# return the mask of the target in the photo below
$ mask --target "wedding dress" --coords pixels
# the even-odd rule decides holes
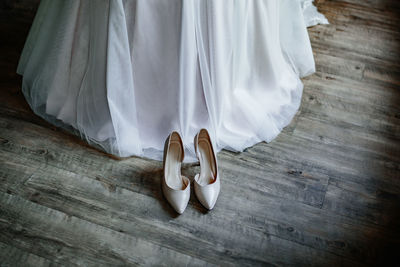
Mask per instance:
[[[289,123],[299,108],[303,86],[300,78],[315,72],[315,66],[311,46],[306,27],[327,21],[308,0],[99,0],[95,1],[75,0],[42,0],[33,23],[20,59],[17,72],[23,76],[22,92],[34,112],[53,124],[79,135],[90,144],[110,153],[123,157],[133,155],[162,160],[164,140],[172,130],[181,132],[185,151],[185,162],[196,161],[193,143],[193,137],[200,128],[207,128],[211,134],[216,152],[224,148],[233,151],[240,151],[261,141],[270,142]]]

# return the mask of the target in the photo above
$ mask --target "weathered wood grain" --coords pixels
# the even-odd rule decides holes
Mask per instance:
[[[153,206],[154,199],[141,195],[135,197],[133,193],[115,185],[111,187],[93,179],[65,171],[50,173],[41,171],[42,167],[25,168],[21,166],[19,177],[23,177],[20,182],[15,183],[13,177],[3,177],[4,186],[11,192],[20,195],[42,205],[57,208],[62,207],[63,212],[76,216],[84,216],[85,219],[107,227],[114,228],[110,219],[110,211],[112,211],[112,220],[119,220],[119,231],[145,237],[155,243],[161,243],[167,239],[182,251],[189,253],[199,253],[196,257],[209,257],[208,261],[217,260],[219,264],[223,262],[223,256],[228,253],[234,262],[249,265],[257,263],[253,260],[247,259],[245,251],[254,250],[254,246],[265,252],[272,245],[277,253],[286,256],[277,263],[289,264],[293,259],[291,248],[301,244],[306,244],[317,249],[314,253],[318,253],[321,244],[325,243],[330,246],[332,251],[344,255],[352,255],[339,245],[346,242],[348,247],[353,250],[364,251],[358,247],[365,242],[343,241],[336,240],[340,235],[341,226],[328,232],[326,238],[319,234],[317,238],[313,229],[309,227],[302,217],[302,213],[311,210],[307,205],[294,210],[290,202],[271,198],[261,203],[256,203],[254,208],[255,214],[249,214],[248,207],[255,199],[247,197],[243,198],[240,192],[235,192],[236,187],[226,185],[227,189],[236,195],[235,202],[225,195],[221,196],[220,202],[225,208],[217,213],[203,215],[195,210],[184,211],[197,218],[196,223],[185,217],[179,217],[176,222],[170,224],[171,216],[160,207],[149,210],[148,206]],[[307,253],[304,251],[296,257],[298,263],[308,264],[317,263],[315,259],[309,262]],[[220,248],[216,247],[212,251],[202,239],[205,234],[211,244],[221,244]],[[326,217],[316,213],[312,219],[326,221]],[[186,234],[182,236],[182,226],[191,225]],[[278,214],[264,215],[264,210],[275,210]],[[323,258],[330,257],[332,262],[336,260],[330,255],[325,253]],[[258,263],[261,263],[269,257],[261,257]],[[292,217],[287,216],[287,209],[291,210]],[[234,228],[236,235],[230,234]],[[290,225],[297,225],[296,230]],[[20,163],[27,165],[25,160]],[[281,223],[277,223],[278,216]],[[135,203],[129,200],[136,199]],[[270,263],[275,259],[269,259]],[[7,168],[12,169],[14,165]]]
[[[104,168],[95,173],[99,166],[89,164],[78,171],[79,175],[72,173],[72,175],[80,177],[85,171],[87,175],[95,175],[88,181],[89,185],[79,184],[74,185],[74,182],[66,178],[62,173],[71,173],[67,170],[62,171],[62,165],[54,169],[48,167],[51,162],[35,157],[35,155],[43,156],[42,150],[38,147],[35,151],[40,153],[32,153],[22,145],[18,147],[27,153],[18,160],[13,156],[22,154],[14,143],[16,138],[23,142],[28,138],[15,136],[3,143],[2,150],[12,152],[8,161],[27,167],[32,166],[30,170],[17,176],[30,178],[22,178],[25,184],[29,184],[23,196],[47,206],[68,208],[64,212],[69,213],[79,211],[77,216],[88,215],[87,220],[95,220],[96,224],[101,224],[108,220],[110,211],[132,206],[129,199],[134,199],[137,205],[130,209],[134,217],[149,221],[170,220],[171,213],[163,211],[162,206],[157,206],[157,200],[152,211],[147,210],[146,204],[152,207],[153,199],[147,196],[157,197],[160,201],[164,201],[159,190],[159,180],[161,172],[157,173],[152,172],[153,177],[142,177],[135,175],[129,178],[133,183],[120,183],[126,168],[121,165],[119,169],[121,173],[118,180],[108,176],[108,170]],[[232,166],[228,165],[223,170],[227,195],[222,192],[218,204],[225,208],[219,211],[217,219],[209,218],[213,225],[220,226],[224,229],[228,229],[227,237],[234,226],[236,236],[224,241],[221,229],[218,233],[208,232],[209,236],[217,236],[221,243],[229,242],[222,247],[229,250],[232,257],[242,250],[252,246],[241,239],[255,241],[259,239],[258,245],[265,238],[265,234],[282,238],[317,248],[321,247],[321,242],[330,246],[330,250],[340,255],[354,257],[354,250],[364,254],[365,250],[359,248],[360,244],[369,244],[365,240],[361,241],[340,240],[340,231],[343,226],[339,223],[337,231],[333,231],[331,227],[329,232],[320,233],[316,237],[314,231],[301,215],[307,213],[310,220],[313,209],[298,206],[293,210],[292,202],[274,197],[273,191],[266,196],[261,187],[258,195],[253,187],[252,192],[253,197],[247,196],[246,185],[238,186],[238,181],[229,178],[238,178],[229,175],[228,169],[239,170],[248,166],[245,162]],[[112,201],[105,196],[99,196],[98,188],[93,191],[90,185],[94,182],[108,194],[118,193],[120,188],[127,189],[133,191],[140,189],[138,197],[123,197],[127,203],[118,203],[113,206]],[[193,244],[197,246],[199,242],[194,240],[188,241],[179,236],[180,224],[174,234],[168,235],[167,231],[156,230],[156,233],[162,232],[172,241],[175,235],[178,239],[172,243],[177,247],[180,239],[187,241],[183,243],[181,249],[187,248],[192,249],[189,244]],[[182,225],[191,225],[193,229],[187,229],[201,235],[207,233],[205,228],[210,226],[201,219],[198,223],[187,221]],[[9,186],[2,186],[14,194],[21,194],[23,191],[20,182],[14,185],[10,182]],[[293,171],[287,170],[292,174],[289,178],[294,179],[303,177],[312,181],[313,177],[306,171],[301,175]],[[148,229],[158,229],[153,224],[153,227],[141,228],[139,232],[133,232],[136,236],[143,232],[150,240],[151,236]],[[328,219],[336,218],[335,214],[321,216],[318,209],[318,213],[314,214],[314,219],[321,218],[327,222],[332,221]],[[189,207],[185,214],[198,213],[197,201],[192,199],[191,203],[196,204],[195,208],[192,212]],[[221,260],[221,256],[216,255],[214,250],[214,254],[209,252],[205,255],[213,255],[207,260],[217,259]],[[350,227],[358,228],[357,221],[347,220]],[[5,175],[9,175],[13,168],[22,169],[13,166],[6,169]],[[26,130],[20,132],[33,136],[26,127],[18,127]],[[10,125],[17,122],[16,120],[10,120],[7,128],[15,128]],[[106,202],[93,206],[93,203],[98,199]],[[43,128],[40,132],[44,132],[51,136],[51,131]],[[102,209],[106,211],[105,217],[99,217]],[[4,181],[14,181],[14,178],[3,177]],[[279,251],[281,255],[290,254],[290,251]],[[92,162],[88,153],[84,160]],[[65,192],[60,192],[65,187],[72,187]],[[266,210],[273,210],[273,214],[265,214]],[[377,255],[376,254],[365,254],[364,258],[369,259],[369,255]],[[343,249],[339,244],[345,244],[348,249]],[[79,188],[79,197],[75,196],[77,188]],[[134,182],[135,177],[140,178],[139,182]],[[232,201],[231,194],[235,195],[235,201]],[[112,205],[106,210],[103,205]],[[231,247],[227,244],[242,244]],[[82,181],[85,177],[81,177],[75,181]],[[41,139],[33,142],[39,145]],[[66,205],[66,199],[73,203]],[[75,144],[77,153],[80,147]],[[71,201],[71,197],[79,199]],[[251,235],[243,235],[239,233],[247,233]],[[250,211],[248,206],[254,206]],[[205,216],[214,216],[214,214],[208,214]],[[290,225],[296,225],[296,230]],[[232,221],[239,223],[235,226]],[[203,243],[202,248],[208,247]],[[320,221],[317,225],[324,225]],[[276,221],[283,223],[277,225]],[[242,263],[247,262],[242,258]],[[146,196],[143,200],[142,194]],[[137,225],[134,220],[132,224]],[[112,224],[107,226],[113,228]],[[301,261],[299,256],[297,262]],[[256,233],[260,233],[259,238]],[[240,246],[245,244],[245,248]],[[137,187],[131,186],[137,184]],[[158,240],[153,242],[162,242]],[[236,260],[241,257],[237,256]],[[64,164],[68,164],[67,160]]]
[[[38,256],[34,254],[28,253],[25,251],[1,242],[0,243],[0,258],[1,266],[25,266],[29,267],[44,266],[54,266],[51,261],[44,258]]]
[[[163,163],[136,157],[117,159],[87,145],[77,137],[58,129],[33,114],[20,92],[21,78],[15,74],[18,59],[37,5],[37,0],[5,1],[0,4],[0,36],[7,36],[0,41],[0,119],[0,266],[33,266],[76,265],[81,266],[124,265],[235,265],[248,266],[281,265],[346,266],[395,264],[396,249],[400,246],[400,3],[393,0],[318,0],[317,7],[330,19],[331,25],[313,27],[309,29],[318,72],[304,79],[304,93],[300,110],[290,125],[271,144],[261,143],[241,153],[222,152],[218,155],[222,179],[222,191],[214,211],[206,213],[193,194],[184,215],[177,216],[163,198],[160,187]],[[199,170],[198,164],[184,164],[182,173],[191,177]]]
[[[170,249],[156,245],[145,240],[103,227],[64,213],[54,210],[19,197],[8,194],[0,193],[0,201],[2,217],[1,226],[1,238],[22,248],[29,249],[43,257],[50,257],[58,263],[90,266],[107,265],[115,266],[144,264],[149,265],[170,265],[177,260],[183,264],[202,265],[206,263]],[[26,228],[30,229],[29,233]]]

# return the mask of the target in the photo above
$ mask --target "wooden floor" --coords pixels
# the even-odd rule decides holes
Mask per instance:
[[[318,265],[351,266],[393,263],[400,249],[400,2],[396,0],[318,1],[319,8],[328,18],[332,25],[309,28],[318,72],[304,80],[305,86],[301,109],[291,124],[271,144],[261,143],[238,154],[223,151],[218,156],[222,178],[222,190],[214,211],[206,212],[193,195],[184,214],[178,217],[162,196],[160,186],[163,163],[134,157],[122,160],[114,159],[88,146],[78,139],[53,127],[32,113],[21,94],[21,79],[15,73],[17,61],[32,20],[32,11],[16,4],[16,9],[2,9],[0,17],[0,70],[0,266],[46,266],[55,264],[92,266],[143,265]],[[191,176],[200,168],[196,165],[185,165],[182,173]]]

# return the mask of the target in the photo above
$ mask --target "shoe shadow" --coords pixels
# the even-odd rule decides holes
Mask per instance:
[[[158,169],[145,170],[141,172],[136,174],[141,178],[142,182],[142,186],[148,187],[153,194],[154,198],[158,201],[162,209],[172,218],[176,218],[180,216],[172,207],[168,202],[163,193],[161,184],[163,176],[163,168],[156,168]],[[202,206],[196,197],[194,192],[193,185],[193,178],[195,174],[199,171],[199,163],[183,163],[181,169],[182,174],[190,179],[191,185],[190,189],[191,193],[187,209],[193,208],[199,212],[203,214],[207,214],[208,210]],[[187,211],[186,210],[182,215]]]
[[[163,176],[163,169],[161,168],[156,168],[158,169],[154,169],[140,173],[139,176],[148,181],[152,181],[147,185],[151,187],[151,192],[153,192],[153,194],[154,198],[158,201],[162,209],[167,212],[170,217],[175,218],[179,217],[179,215],[169,204],[167,200],[162,192],[161,180]]]

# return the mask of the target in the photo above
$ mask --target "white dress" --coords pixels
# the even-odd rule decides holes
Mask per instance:
[[[316,11],[310,0],[101,0],[94,1],[75,0],[42,0],[21,56],[17,72],[23,76],[23,93],[34,112],[54,124],[78,134],[89,143],[107,152],[123,157],[133,155],[162,160],[164,140],[173,129],[181,133],[186,153],[185,162],[195,162],[193,138],[200,128],[207,128],[211,134],[216,152],[224,148],[229,150],[240,151],[261,141],[271,142],[292,119],[300,105],[303,86],[299,77],[311,74],[316,70],[306,27],[318,23],[327,23],[326,19]]]

